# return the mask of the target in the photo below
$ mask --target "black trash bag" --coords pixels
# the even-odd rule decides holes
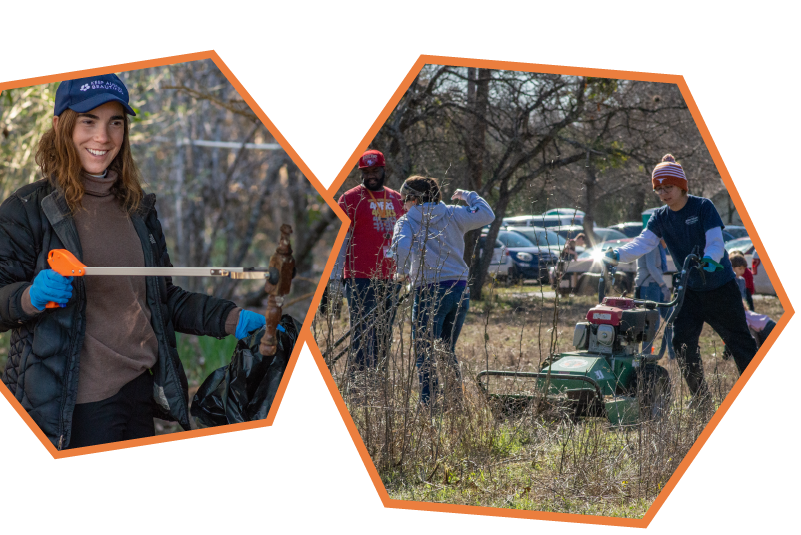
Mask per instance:
[[[263,357],[258,350],[261,339],[265,331],[264,326],[238,342],[229,365],[219,368],[206,378],[193,398],[190,412],[200,427],[210,427],[248,421],[258,420],[266,418],[282,378],[300,331],[301,325],[289,315],[283,315],[276,333],[278,342],[276,354],[272,357]]]

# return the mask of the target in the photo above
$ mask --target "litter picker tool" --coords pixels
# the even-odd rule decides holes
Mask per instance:
[[[97,267],[85,266],[67,249],[52,249],[48,254],[48,263],[53,270],[65,277],[100,276],[182,276],[227,277],[233,279],[265,280],[265,291],[268,295],[267,309],[265,314],[266,324],[260,347],[261,354],[265,356],[275,355],[277,348],[276,330],[281,319],[284,297],[290,292],[292,280],[296,270],[290,240],[293,228],[289,225],[282,225],[280,229],[281,234],[276,252],[272,256],[268,267]],[[49,302],[45,308],[59,308],[60,304]]]
[[[278,274],[273,268],[249,267],[96,267],[86,266],[82,263],[69,251],[65,249],[53,249],[48,254],[48,263],[53,270],[65,277],[98,276],[180,276],[227,277],[233,279],[269,279],[273,278],[278,279]],[[50,302],[45,307],[50,308],[59,308],[58,303]]]

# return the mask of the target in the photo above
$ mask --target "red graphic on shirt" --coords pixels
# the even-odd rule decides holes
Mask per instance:
[[[400,193],[385,187],[383,191],[371,192],[361,185],[344,193],[338,202],[351,221],[351,237],[345,262],[344,277],[389,279],[393,276],[395,268],[393,261],[384,257],[391,244],[394,227],[397,220],[404,212]]]

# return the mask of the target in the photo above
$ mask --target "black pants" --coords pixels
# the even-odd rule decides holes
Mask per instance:
[[[74,409],[71,435],[69,448],[74,448],[97,445],[138,438],[154,436],[153,377],[148,371],[127,384],[114,396],[97,402],[77,404]]]
[[[698,342],[704,323],[708,323],[722,339],[730,351],[741,374],[747,367],[757,351],[756,343],[750,334],[746,319],[739,288],[734,279],[719,288],[709,291],[686,291],[683,304],[674,325],[673,345],[684,377],[693,395],[707,388],[704,380],[703,367],[699,351]]]
[[[346,279],[345,287],[350,316],[352,356],[349,361],[349,370],[354,371],[362,371],[375,368],[386,359],[392,342],[392,328],[397,307],[401,285],[390,280],[359,278]]]

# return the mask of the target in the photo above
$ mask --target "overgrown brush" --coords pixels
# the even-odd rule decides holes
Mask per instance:
[[[395,498],[463,504],[640,518],[663,488],[713,415],[687,408],[690,397],[676,362],[666,358],[659,362],[670,374],[673,402],[664,418],[626,427],[614,427],[604,418],[575,418],[572,408],[549,402],[531,403],[514,413],[503,412],[487,398],[474,377],[485,368],[534,371],[548,351],[551,332],[556,331],[554,352],[567,351],[574,323],[593,302],[591,298],[572,298],[560,302],[560,320],[555,324],[546,323],[553,315],[554,299],[535,301],[505,296],[498,300],[482,302],[472,308],[457,348],[463,382],[459,385],[441,357],[437,359],[437,370],[446,384],[437,400],[431,407],[418,404],[418,382],[410,331],[409,306],[401,307],[396,320],[393,342],[378,370],[353,374],[343,357],[331,369],[368,451],[390,495]],[[712,331],[705,328],[701,343],[706,375],[717,408],[738,378],[733,362],[719,359],[723,347]],[[536,392],[532,384],[519,380],[498,380],[488,386],[492,393]],[[326,351],[326,341],[337,338],[320,323],[315,326],[322,351]],[[344,331],[345,321],[326,319],[337,336]]]

